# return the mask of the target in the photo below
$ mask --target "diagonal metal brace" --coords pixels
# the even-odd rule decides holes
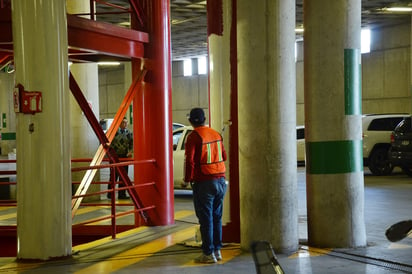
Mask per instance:
[[[110,149],[110,144],[114,137],[118,128],[126,113],[133,99],[135,94],[140,88],[147,71],[146,70],[142,70],[139,76],[134,80],[121,104],[106,135],[100,125],[72,74],[69,75],[69,85],[73,95],[85,115],[101,144],[98,149],[90,164],[90,166],[100,165],[106,153],[108,156],[111,162],[118,163],[119,159],[114,150]],[[74,196],[85,195],[98,169],[90,169],[92,170],[87,170]],[[134,187],[127,190],[136,208],[139,209],[143,208],[142,203]],[[115,167],[126,186],[133,186],[133,184],[130,180],[123,167],[117,166]],[[83,197],[72,198],[72,218],[74,217],[76,212],[82,201]],[[146,212],[140,211],[141,216],[147,224],[149,221]]]

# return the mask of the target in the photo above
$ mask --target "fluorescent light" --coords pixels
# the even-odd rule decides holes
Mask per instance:
[[[119,66],[120,64],[120,62],[98,62],[98,65],[103,66]]]
[[[361,32],[361,53],[369,53],[370,51],[371,38],[371,34],[370,29],[362,29]]]
[[[199,75],[203,75],[207,74],[207,63],[206,56],[202,56],[198,58],[198,73]]]
[[[304,28],[295,28],[295,32],[298,33],[303,33],[304,32]]]
[[[395,12],[412,12],[412,7],[390,7],[385,9],[386,11]]]
[[[192,76],[192,60],[190,59],[185,59],[183,62],[184,67],[184,71],[183,75],[186,76]]]

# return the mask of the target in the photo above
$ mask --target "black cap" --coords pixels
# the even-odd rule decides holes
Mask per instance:
[[[201,124],[205,122],[205,114],[203,110],[204,109],[198,108],[193,108],[190,112],[189,121],[194,124]]]

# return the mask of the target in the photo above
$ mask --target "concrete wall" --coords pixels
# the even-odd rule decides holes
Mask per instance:
[[[129,88],[128,84],[125,84],[125,65],[121,64],[123,65],[111,67],[99,67],[99,95],[100,115],[100,119],[109,118],[114,118],[115,115]]]
[[[172,109],[173,121],[184,124],[189,124],[187,118],[187,114],[189,114],[191,108],[196,107],[200,107],[206,110],[209,108],[208,97],[208,79],[207,75],[203,75],[183,76],[183,61],[179,61],[177,62],[173,62],[172,71]]]
[[[411,47],[410,43],[411,39],[411,26],[408,24],[371,31],[371,52],[362,56],[363,79],[362,88],[362,101],[363,113],[411,112],[410,75],[411,64],[410,61]]]

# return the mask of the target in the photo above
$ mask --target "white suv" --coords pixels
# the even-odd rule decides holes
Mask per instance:
[[[370,171],[375,175],[387,175],[391,174],[393,167],[388,158],[388,151],[390,147],[390,136],[395,127],[402,121],[404,117],[408,116],[408,114],[369,114],[367,115],[363,115],[362,119],[363,141],[363,157],[364,165],[369,167]]]

